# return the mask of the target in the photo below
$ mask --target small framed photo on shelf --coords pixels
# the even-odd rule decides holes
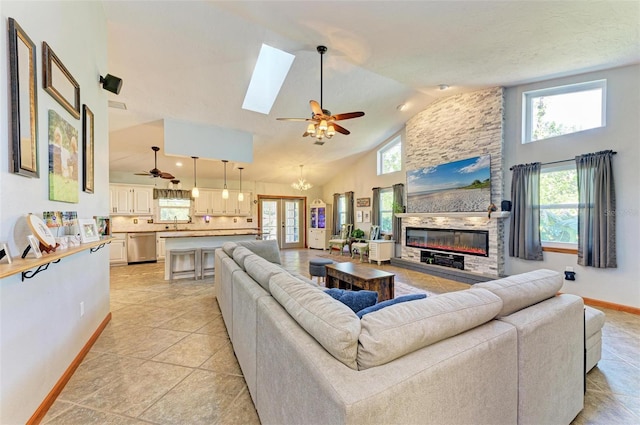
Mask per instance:
[[[93,219],[78,219],[78,223],[79,227],[81,243],[84,243],[97,241],[101,238],[97,228],[96,221]]]
[[[0,242],[0,264],[2,263],[6,263],[10,264],[12,263],[12,259],[10,253],[8,245],[8,243],[4,242]]]
[[[29,243],[30,247],[34,254],[35,258],[40,258],[42,257],[42,253],[39,246],[40,245],[40,241],[33,235],[29,235],[27,236]]]

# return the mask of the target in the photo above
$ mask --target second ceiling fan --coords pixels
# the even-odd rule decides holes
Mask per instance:
[[[314,100],[309,101],[312,112],[311,118],[277,118],[278,120],[291,121],[301,121],[310,122],[306,131],[304,132],[303,137],[309,136],[313,136],[317,139],[316,144],[324,144],[323,138],[331,139],[336,132],[346,135],[350,134],[349,130],[337,124],[336,121],[350,119],[364,116],[365,112],[355,112],[343,113],[332,115],[330,111],[323,108],[322,104],[323,98],[323,56],[327,51],[327,47],[321,45],[316,47],[321,59],[320,68],[320,103]]]
[[[149,176],[154,178],[158,178],[158,177],[171,180],[176,178],[172,174],[167,172],[163,172],[157,168],[157,152],[161,149],[155,145],[150,148],[154,151],[154,155],[155,163],[154,168],[147,172],[135,173],[137,175]]]

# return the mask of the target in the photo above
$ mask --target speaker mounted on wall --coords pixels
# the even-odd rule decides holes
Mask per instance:
[[[119,94],[122,87],[122,79],[112,75],[108,74],[104,77],[100,76],[100,80],[99,80],[102,85],[103,89],[116,94],[117,95]]]
[[[511,211],[512,205],[511,201],[507,200],[503,200],[501,203],[501,210],[504,211]]]

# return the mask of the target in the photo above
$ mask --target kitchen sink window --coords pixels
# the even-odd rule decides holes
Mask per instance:
[[[161,222],[186,221],[190,221],[191,199],[171,199],[165,198],[163,199],[158,199],[159,211],[159,221]]]

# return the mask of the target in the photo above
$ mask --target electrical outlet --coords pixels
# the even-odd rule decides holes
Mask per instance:
[[[81,303],[80,301],[80,317],[83,317],[85,313],[85,308],[83,300]]]
[[[233,221],[235,223],[237,223],[237,218],[234,218]]]
[[[133,218],[133,223],[136,224],[138,224],[138,220],[136,217],[134,220]]]

